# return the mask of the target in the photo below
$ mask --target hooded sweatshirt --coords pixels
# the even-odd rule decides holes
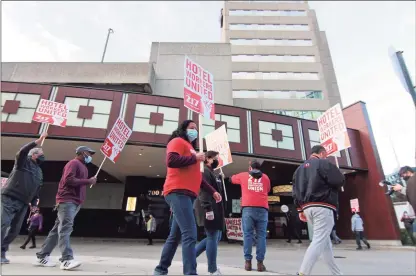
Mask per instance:
[[[242,208],[247,207],[259,207],[267,209],[269,208],[268,203],[268,194],[271,188],[270,180],[268,176],[259,170],[253,170],[249,172],[245,172],[232,176],[231,181],[233,184],[237,184],[241,186],[242,196],[242,202],[241,204]]]
[[[364,231],[364,227],[363,224],[364,224],[362,219],[358,214],[354,214],[352,217],[351,223],[352,227],[352,231],[355,232],[360,232]]]

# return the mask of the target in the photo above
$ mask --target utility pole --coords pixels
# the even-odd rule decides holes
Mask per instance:
[[[108,32],[105,44],[103,53],[101,61],[102,64],[104,61],[105,56],[106,52],[109,39],[110,35],[110,34],[114,33],[114,30],[110,28],[109,27]]]

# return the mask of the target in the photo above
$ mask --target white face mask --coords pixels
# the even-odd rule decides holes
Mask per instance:
[[[84,156],[84,162],[87,164],[91,163],[92,159],[92,156]]]

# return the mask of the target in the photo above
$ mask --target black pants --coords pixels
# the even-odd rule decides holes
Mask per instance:
[[[289,243],[290,242],[291,242],[292,237],[296,238],[297,239],[299,240],[297,241],[301,241],[301,239],[297,228],[292,226],[289,226],[286,231],[286,235]]]
[[[414,245],[416,244],[416,240],[413,234],[413,226],[409,227],[406,227],[406,230],[411,240]]]
[[[148,231],[147,234],[148,232],[148,238],[147,236],[148,240],[148,244],[150,245],[153,244],[152,236],[152,232]]]
[[[28,241],[32,240],[32,246],[35,247],[36,247],[36,238],[35,238],[38,231],[39,230],[35,227],[31,228],[29,228],[29,232],[26,240],[22,246],[22,247],[26,247],[26,245],[30,242]]]
[[[361,239],[368,247],[369,245],[369,244],[367,240],[364,236],[364,232],[362,231],[357,231],[355,232],[356,238],[356,242],[358,247],[361,248]]]

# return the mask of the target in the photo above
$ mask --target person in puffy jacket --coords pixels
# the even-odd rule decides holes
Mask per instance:
[[[369,250],[371,247],[364,235],[364,224],[362,219],[358,213],[356,212],[355,212],[352,217],[351,222],[352,232],[355,234],[357,246],[357,250],[362,250],[361,241],[362,240]]]
[[[293,194],[294,202],[299,212],[299,217],[302,221],[310,223],[313,228],[313,234],[312,241],[305,254],[299,273],[301,275],[309,275],[318,259],[321,254],[325,255],[325,260],[333,275],[340,275],[342,274],[333,257],[332,246],[330,235],[334,225],[334,211],[336,211],[338,206],[338,190],[344,185],[345,177],[338,168],[327,159],[327,153],[324,147],[319,144],[311,148],[312,153],[309,159],[299,166],[295,172],[292,180],[293,186]]]
[[[47,133],[44,133],[35,141],[25,145],[17,152],[13,169],[6,183],[1,192],[1,264],[7,264],[10,262],[6,257],[6,253],[10,244],[16,238],[19,233],[29,206],[36,207],[38,203],[39,193],[43,180],[43,174],[40,165],[46,160],[42,149],[35,147],[41,144],[43,140],[47,137]]]

